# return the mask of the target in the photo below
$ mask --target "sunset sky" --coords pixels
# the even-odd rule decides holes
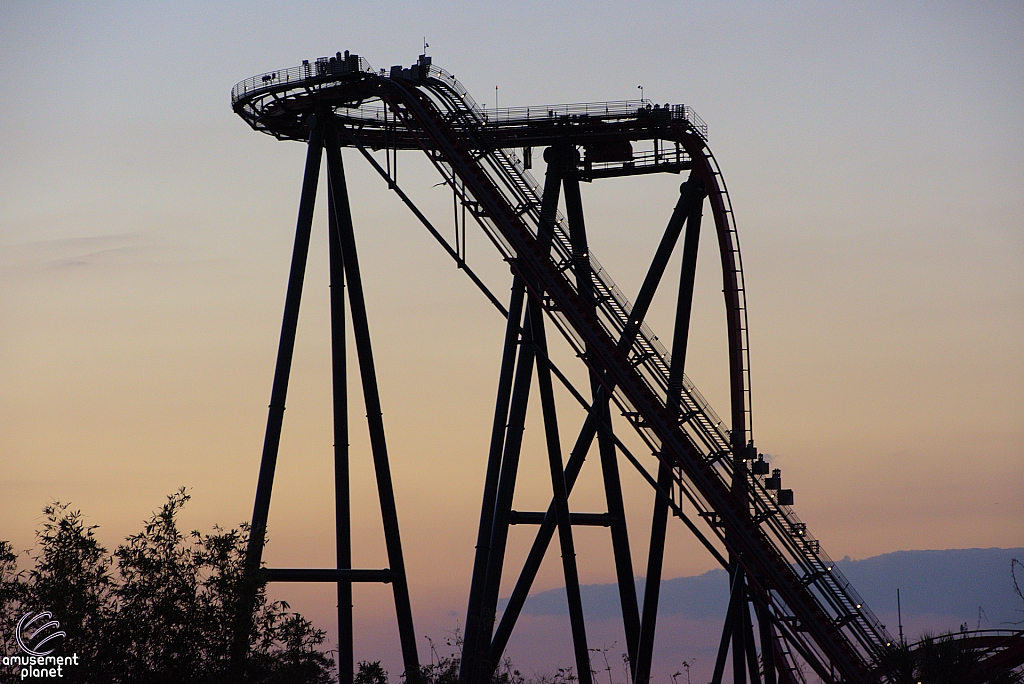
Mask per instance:
[[[832,557],[861,558],[897,550],[1024,546],[1024,5],[1018,3],[643,3],[278,3],[5,3],[0,7],[0,536],[27,550],[47,501],[72,501],[111,549],[182,484],[195,497],[183,514],[186,529],[236,525],[251,515],[302,173],[304,147],[252,132],[229,108],[229,88],[246,77],[350,49],[378,68],[414,62],[425,36],[435,63],[453,73],[482,104],[506,106],[637,98],[691,105],[709,125],[709,143],[724,171],[737,217],[748,289],[755,438],[795,491],[796,509]],[[345,154],[418,634],[441,638],[464,619],[504,322],[365,163],[349,150]],[[313,238],[265,558],[272,565],[327,567],[333,558],[326,208],[321,200]],[[628,296],[633,299],[677,196],[678,176],[597,181],[582,188],[592,249]],[[687,372],[721,415],[728,415],[724,311],[713,239],[704,234]],[[362,407],[352,406],[354,556],[359,567],[386,565]],[[397,645],[388,587],[362,586],[356,591],[357,659],[393,658]],[[451,198],[420,154],[399,158],[399,181],[449,235]],[[536,413],[531,411],[516,508],[541,509],[551,494]],[[635,567],[641,573],[652,499],[648,485],[622,465]],[[576,539],[583,583],[615,579],[606,531],[587,528]],[[671,526],[665,577],[699,574],[716,566],[679,525]],[[292,586],[272,590],[333,630],[333,588]],[[468,257],[503,299],[510,279],[477,231],[469,236]],[[571,502],[575,511],[603,510],[595,463],[589,463]],[[672,295],[657,301],[650,326],[669,339]],[[538,592],[561,585],[557,553],[536,580]],[[569,443],[583,418],[566,406],[559,423]],[[517,570],[529,531],[513,530],[510,566]]]

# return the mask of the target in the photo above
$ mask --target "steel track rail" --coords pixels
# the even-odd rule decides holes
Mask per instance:
[[[707,128],[691,110],[681,105],[655,111],[630,103],[549,106],[549,117],[531,118],[532,108],[484,112],[452,75],[427,63],[387,75],[374,72],[363,59],[346,54],[345,59],[274,72],[242,82],[232,91],[232,107],[251,127],[284,140],[304,135],[307,112],[328,108],[365,155],[367,149],[422,149],[452,186],[463,206],[474,206],[474,216],[513,270],[541,289],[533,293],[551,303],[546,312],[575,351],[603,381],[606,391],[654,454],[673,469],[673,508],[687,501],[710,525],[713,537],[740,561],[756,599],[768,606],[779,633],[827,681],[826,662],[846,681],[871,681],[873,666],[893,641],[790,508],[779,504],[761,477],[746,474],[747,443],[752,434],[749,346],[742,262],[731,203],[720,168],[706,143]],[[646,325],[633,321],[632,306],[591,253],[590,283],[572,280],[572,248],[562,215],[555,217],[550,255],[536,245],[541,223],[539,185],[508,148],[568,140],[583,146],[602,139],[667,141],[676,144],[676,154],[705,184],[716,225],[724,279],[729,339],[732,432],[685,377],[680,421],[668,413],[662,399],[668,388],[669,354]],[[579,295],[582,289],[593,291],[598,309],[589,308]],[[740,500],[730,487],[739,478],[748,483]]]
[[[660,457],[670,459],[671,465],[682,470],[735,535],[740,552],[761,574],[769,579],[771,587],[803,622],[815,642],[838,672],[849,681],[867,681],[869,665],[839,631],[827,613],[801,585],[798,576],[763,534],[736,505],[725,482],[707,463],[692,441],[678,427],[648,383],[638,376],[628,358],[624,358],[605,328],[579,299],[577,290],[537,244],[535,233],[531,232],[504,195],[493,183],[480,163],[483,158],[466,149],[457,135],[446,134],[450,124],[440,113],[433,102],[414,86],[392,79],[389,95],[400,101],[446,161],[484,207],[496,227],[515,252],[513,267],[529,282],[537,282],[557,304],[571,332],[567,337],[583,353],[584,348],[593,350],[596,362],[612,376],[615,390],[621,389],[627,401],[644,417],[662,445]]]

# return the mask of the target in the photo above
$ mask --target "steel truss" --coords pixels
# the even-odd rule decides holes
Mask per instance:
[[[251,614],[253,589],[261,581],[326,581],[338,584],[342,682],[351,682],[351,582],[392,582],[406,671],[414,679],[419,672],[386,448],[340,148],[354,147],[371,165],[507,320],[469,596],[460,678],[466,684],[490,682],[556,530],[566,585],[576,666],[582,684],[591,684],[591,675],[572,527],[597,525],[609,529],[633,683],[649,682],[669,512],[681,521],[730,574],[729,598],[713,680],[720,683],[729,669],[734,682],[803,683],[807,669],[825,682],[874,682],[885,678],[878,665],[894,642],[792,510],[792,494],[753,447],[745,296],[738,238],[723,176],[706,142],[707,128],[689,107],[636,101],[483,111],[455,79],[423,57],[412,67],[375,72],[360,58],[347,54],[240,82],[231,95],[234,110],[254,128],[281,139],[304,140],[309,147],[283,325],[246,568],[250,599],[241,601],[240,624]],[[337,569],[259,569],[322,147],[328,158],[335,400]],[[635,303],[625,298],[589,249],[579,183],[601,178],[687,170],[688,174]],[[348,292],[389,555],[389,569],[351,569],[348,508],[344,289]],[[722,267],[730,366],[730,430],[684,374],[697,253],[705,207],[713,222]],[[530,389],[536,377],[553,495],[545,511],[516,511],[512,507]],[[397,150],[421,150],[453,191],[457,240],[451,245],[397,183]],[[620,457],[636,470],[655,490],[643,603],[637,600],[619,472]],[[512,268],[513,280],[507,307],[489,290],[465,260],[464,234],[468,213]],[[643,322],[680,238],[682,257],[671,354]],[[607,511],[586,514],[569,510],[569,494],[596,439]],[[536,525],[535,539],[499,621],[496,612],[510,526]],[[566,459],[560,442],[553,386],[561,382],[587,414]],[[575,388],[547,354],[551,326],[589,368],[589,389]],[[624,416],[656,460],[645,463],[624,444],[611,422],[615,413]],[[546,149],[543,190],[511,150],[520,147],[531,161],[533,147]],[[653,147],[645,152],[632,150],[637,142]],[[372,151],[385,152],[382,165]]]
[[[339,646],[337,662],[342,682],[351,682],[354,668],[352,602],[352,582],[380,582],[392,585],[405,670],[411,683],[419,680],[419,667],[414,628],[369,329],[337,126],[330,112],[322,112],[319,120],[311,116],[306,163],[272,394],[245,564],[246,588],[241,599],[233,655],[239,681],[249,642],[256,589],[267,582],[324,582],[337,584]],[[335,476],[336,569],[263,568],[261,562],[289,379],[321,160],[325,149],[327,157],[331,327]],[[351,557],[346,328],[346,290],[353,329],[389,565],[386,569],[352,569]]]

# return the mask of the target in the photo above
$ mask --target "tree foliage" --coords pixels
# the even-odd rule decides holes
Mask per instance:
[[[979,668],[983,655],[982,651],[967,644],[955,634],[945,634],[937,636],[926,635],[912,648],[905,644],[893,644],[883,657],[881,663],[881,670],[893,684],[1020,684],[1022,680],[1021,674],[1012,670]]]
[[[80,666],[65,668],[63,682],[212,684],[229,681],[230,654],[249,531],[247,523],[227,531],[215,526],[211,533],[182,533],[177,524],[180,511],[190,498],[184,487],[168,497],[166,503],[111,553],[98,542],[94,526],[86,525],[81,512],[58,502],[45,506],[43,528],[37,531],[31,567],[19,571],[18,555],[7,540],[0,543],[0,655],[18,655],[14,636],[19,618],[28,612],[50,611],[67,635],[54,655],[78,655]],[[243,682],[267,684],[326,684],[332,681],[333,661],[321,651],[326,635],[282,601],[270,602],[262,585],[257,592],[254,623]],[[1021,684],[1020,672],[990,672],[978,677],[976,667],[982,655],[951,635],[924,638],[913,650],[904,645],[893,646],[879,665],[891,682]],[[460,640],[457,634],[445,642],[451,652],[443,656],[431,641],[430,662],[421,667],[420,681],[429,684],[458,684]],[[570,667],[551,674],[525,677],[506,659],[495,673],[491,684],[572,684],[578,680]],[[378,661],[360,661],[354,684],[388,684],[388,674]],[[1024,600],[1019,574],[1024,567],[1016,558],[1010,568],[1016,593]],[[0,682],[22,681],[16,667],[0,667]]]
[[[182,533],[177,525],[178,513],[191,497],[181,488],[143,525],[142,531],[127,538],[112,554],[97,542],[95,527],[86,525],[80,512],[57,502],[44,508],[45,521],[37,536],[37,549],[31,557],[34,566],[19,573],[16,555],[9,543],[0,541],[0,644],[7,656],[19,653],[13,637],[18,619],[27,612],[50,611],[67,635],[54,655],[78,654],[80,666],[64,668],[64,682],[209,684],[228,681],[229,656],[249,529],[245,524],[228,531],[215,526],[212,533]],[[274,684],[287,682],[322,684],[332,681],[333,662],[320,650],[326,635],[280,601],[270,602],[260,586],[244,681]],[[19,681],[16,668],[1,668],[0,681]]]

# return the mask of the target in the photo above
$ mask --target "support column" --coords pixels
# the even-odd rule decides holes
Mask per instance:
[[[743,613],[747,611],[744,574],[737,561],[733,561],[732,566],[732,573],[734,577],[733,588],[733,605],[734,617],[732,625],[733,684],[746,684],[746,635],[745,625],[743,619]]]
[[[258,575],[266,536],[266,527],[279,447],[307,257],[324,139],[324,130],[322,124],[313,127],[308,144],[291,264],[267,424],[245,562],[243,586],[240,594],[232,651],[235,674],[240,675],[248,650],[256,595],[259,589]]]
[[[419,666],[410,600],[407,583],[380,401],[367,316],[341,154],[336,130],[332,121],[327,130],[327,157],[337,217],[339,238],[349,296],[354,334],[364,397],[387,552],[390,566],[397,619],[407,681],[415,682],[419,681]]]
[[[494,626],[509,525],[509,519],[517,474],[535,358],[529,321],[530,303],[527,302],[509,413],[494,511],[485,583],[480,612],[480,625],[477,631],[478,637],[475,659],[475,670],[470,673],[469,684],[486,684],[497,663],[490,661],[489,643]]]
[[[775,660],[775,648],[773,630],[767,608],[759,602],[755,606],[755,611],[759,628],[759,638],[764,674],[764,684],[778,684]]]
[[[750,610],[749,592],[747,592],[748,600],[742,605],[742,615],[744,630],[744,641],[746,649],[746,656],[749,675],[749,681],[753,684],[761,684],[760,669],[757,656],[756,644],[754,640]]]
[[[686,224],[669,375],[669,385],[666,405],[673,416],[679,416],[694,284],[698,251],[704,192],[700,181],[692,180],[684,185],[679,202],[686,200]],[[669,503],[660,497],[655,499],[644,593],[644,600],[637,668],[634,674],[634,684],[649,683],[660,591]],[[671,491],[672,471],[663,463],[659,463],[658,484],[664,491]]]
[[[490,444],[469,600],[460,668],[460,681],[467,681],[479,658],[480,644],[487,644],[485,654],[489,652],[491,633],[481,634],[481,610],[487,574],[487,564],[491,549],[493,524],[510,401],[519,340],[525,288],[517,276],[513,281],[509,306]]]
[[[630,323],[620,338],[619,347],[630,346],[645,317],[694,200],[694,192],[700,188],[693,181],[687,181],[680,186],[680,197],[674,209],[659,247],[631,312]],[[552,500],[536,536],[491,642],[490,659],[495,664],[504,651],[554,533],[556,526],[554,504]],[[565,469],[566,491],[570,493],[598,430],[599,422],[596,411],[591,411],[581,429]],[[557,198],[561,179],[551,149],[545,152],[545,160],[549,162],[545,186],[545,205],[541,214],[551,223],[555,214],[554,203],[549,205],[549,198]],[[492,667],[485,679],[494,673]]]
[[[498,662],[492,655],[492,637],[508,530],[508,516],[511,509],[535,357],[532,344],[529,302],[525,306],[526,314],[520,321],[526,284],[515,278],[513,285],[513,302],[518,302],[515,313],[511,304],[506,331],[506,353],[503,357],[503,372],[512,373],[511,366],[515,353],[509,345],[520,344],[510,401],[502,398],[501,385],[494,418],[487,478],[497,478],[492,502],[486,484],[485,489],[467,620],[467,626],[460,671],[460,681],[470,684],[487,684]],[[559,196],[560,176],[556,168],[549,164],[541,207],[540,244],[550,245],[553,236],[552,229]],[[482,548],[481,543],[486,538],[488,548]]]
[[[736,586],[737,576],[730,567],[730,598],[724,623],[711,684],[721,684],[724,674],[731,641],[738,612],[736,608]]]
[[[634,672],[634,684],[648,684],[650,680],[654,641],[662,571],[668,515],[669,503],[656,496],[654,505],[647,568],[645,579],[640,635],[638,649],[637,663]],[[659,463],[657,484],[663,491],[671,492],[672,474],[670,468],[663,463]]]
[[[620,604],[631,674],[635,674],[640,628],[640,619],[616,451],[611,432],[611,419],[607,394],[603,392],[600,378],[592,372],[590,376],[593,406],[606,429],[598,432],[597,437],[608,511],[611,516],[610,532],[620,598]],[[577,152],[574,148],[566,147],[559,150],[564,175],[563,182],[567,215],[573,252],[574,269],[578,290],[589,305],[594,306],[592,276],[579,181],[575,173]]]
[[[527,310],[531,315],[531,325],[535,343],[545,356],[537,358],[538,387],[541,399],[553,492],[553,499],[559,538],[577,669],[580,684],[592,684],[590,665],[574,547],[567,490],[563,469],[554,398],[549,365],[546,355],[547,350],[542,310],[536,300],[531,300]]]
[[[333,187],[329,173],[328,186],[331,332],[332,350],[333,426],[335,464],[336,568],[341,569],[352,569],[351,544],[349,454],[347,387],[346,318],[344,267]],[[339,684],[352,684],[354,676],[352,581],[337,582],[338,618],[338,646],[337,663],[339,674]]]

